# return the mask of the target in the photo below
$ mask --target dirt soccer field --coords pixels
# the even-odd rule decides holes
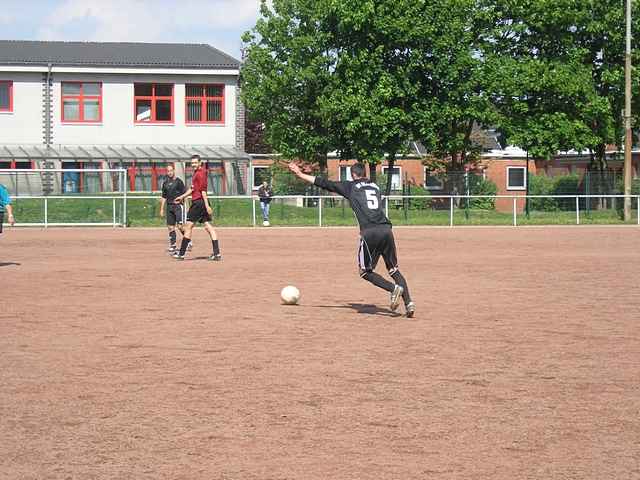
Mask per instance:
[[[181,479],[185,480],[288,479],[639,479],[640,467],[640,230],[633,228],[547,228],[395,229],[401,267],[417,303],[417,316],[412,321],[387,311],[387,295],[357,278],[355,258],[358,232],[354,229],[220,229],[223,263],[206,262],[211,247],[202,230],[196,232],[193,256],[180,264],[165,254],[165,231],[94,229],[9,230],[0,237],[0,479]],[[288,283],[302,290],[302,305],[293,308],[279,305],[279,290]]]

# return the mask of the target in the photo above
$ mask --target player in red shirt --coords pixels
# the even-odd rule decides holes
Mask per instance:
[[[219,244],[215,230],[211,224],[212,216],[212,209],[209,204],[207,196],[207,173],[206,169],[201,162],[200,156],[196,154],[191,157],[191,164],[194,171],[191,187],[183,194],[177,197],[173,202],[180,203],[191,194],[192,204],[188,212],[181,245],[180,250],[173,255],[177,260],[183,260],[188,246],[192,236],[192,231],[195,223],[203,223],[206,230],[211,238],[213,247],[213,254],[207,258],[213,261],[222,261],[222,256],[220,253]]]

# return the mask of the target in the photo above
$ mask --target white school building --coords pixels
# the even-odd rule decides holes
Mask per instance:
[[[244,110],[239,97],[239,61],[209,45],[195,44],[105,43],[30,41],[0,41],[0,169],[127,168],[127,188],[131,191],[156,191],[161,187],[167,164],[177,162],[178,173],[190,180],[189,157],[196,152],[207,162],[209,172],[209,189],[217,194],[242,194],[247,191],[249,157],[244,151]],[[109,179],[88,172],[77,174],[49,174],[17,176],[24,185],[6,185],[30,194],[91,193],[115,189],[116,176]]]

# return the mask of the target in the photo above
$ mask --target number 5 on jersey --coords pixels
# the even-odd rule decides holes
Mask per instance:
[[[373,210],[378,209],[379,203],[378,204],[378,199],[376,193],[378,193],[374,190],[365,190],[368,208]]]

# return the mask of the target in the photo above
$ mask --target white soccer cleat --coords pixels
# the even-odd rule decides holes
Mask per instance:
[[[391,292],[390,299],[390,309],[395,312],[400,304],[400,300],[402,296],[403,292],[403,288],[399,285],[395,285],[393,292]]]
[[[270,226],[270,222],[265,220],[264,222],[263,220],[263,226],[268,227]]]
[[[415,312],[415,306],[414,302],[410,302],[405,306],[406,310],[406,316],[407,318],[411,318],[414,316]]]

